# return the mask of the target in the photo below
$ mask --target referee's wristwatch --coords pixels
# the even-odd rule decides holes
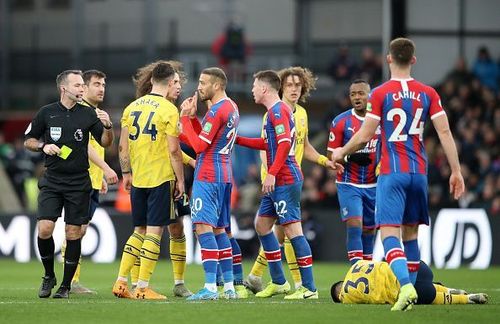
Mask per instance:
[[[108,130],[112,129],[113,127],[113,125],[111,121],[109,125],[110,126],[103,125],[104,128]]]
[[[43,149],[47,144],[43,142],[41,143],[39,143],[37,148],[39,148],[37,149],[41,152],[43,152]]]

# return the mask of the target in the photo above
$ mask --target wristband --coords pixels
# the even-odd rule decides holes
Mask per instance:
[[[319,165],[326,166],[327,161],[328,163],[328,158],[326,156],[322,155],[321,154],[317,160],[317,162]]]
[[[132,172],[130,171],[122,171],[122,175],[125,174],[129,174]]]
[[[107,126],[103,125],[103,127],[107,130],[109,130],[113,128],[113,125],[111,121],[109,126]]]

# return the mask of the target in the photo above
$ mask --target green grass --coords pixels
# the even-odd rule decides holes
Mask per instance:
[[[166,302],[139,301],[118,299],[111,294],[111,288],[114,282],[119,264],[94,264],[87,260],[83,262],[81,281],[87,286],[97,290],[98,294],[90,296],[72,295],[69,300],[38,299],[37,292],[41,281],[42,267],[40,263],[35,262],[20,264],[10,260],[0,260],[0,323],[100,323],[184,323],[188,322],[199,323],[284,323],[332,323],[337,320],[351,322],[364,322],[402,321],[406,324],[416,322],[484,322],[488,321],[495,322],[500,313],[500,268],[478,271],[464,269],[454,270],[435,270],[435,279],[451,287],[462,288],[472,292],[484,292],[490,295],[490,303],[486,305],[448,305],[444,306],[418,305],[412,312],[400,313],[391,313],[389,305],[338,305],[331,302],[329,289],[332,283],[341,279],[349,267],[345,264],[319,263],[314,264],[314,274],[321,298],[316,301],[285,301],[280,297],[276,296],[270,299],[256,299],[253,295],[246,300],[217,301],[190,303],[182,299],[171,297],[172,279],[170,263],[162,260],[158,265],[150,285],[170,297]],[[203,272],[201,266],[193,265],[187,268],[186,280],[188,287],[194,291],[200,288],[203,282]],[[56,264],[58,280],[62,278],[62,264]],[[250,264],[245,263],[245,272],[249,272]]]

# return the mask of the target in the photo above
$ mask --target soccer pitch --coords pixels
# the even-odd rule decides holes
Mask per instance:
[[[42,274],[42,265],[37,262],[22,264],[9,260],[0,260],[0,323],[53,323],[57,322],[80,323],[220,323],[228,322],[243,323],[330,323],[334,320],[353,322],[362,322],[403,321],[407,323],[420,322],[496,322],[500,313],[500,268],[497,267],[481,271],[464,269],[454,270],[434,270],[435,279],[450,287],[461,288],[471,292],[485,292],[490,296],[489,305],[447,305],[441,306],[417,305],[412,312],[400,313],[390,312],[390,305],[339,305],[332,302],[330,296],[330,287],[333,282],[342,279],[348,268],[348,264],[314,263],[314,273],[320,296],[319,300],[293,301],[285,301],[281,295],[268,299],[257,299],[251,294],[248,300],[224,300],[200,302],[188,302],[181,298],[175,298],[172,294],[172,278],[170,261],[164,259],[159,262],[150,284],[161,293],[167,293],[168,301],[142,301],[119,299],[113,296],[111,291],[118,269],[118,263],[108,264],[94,264],[84,259],[80,282],[97,291],[96,295],[72,295],[69,300],[39,299],[37,294]],[[186,284],[194,292],[203,285],[203,271],[200,265],[188,265],[186,276]],[[56,266],[58,284],[62,278],[62,266],[59,262]],[[251,263],[244,263],[245,274],[250,270]]]

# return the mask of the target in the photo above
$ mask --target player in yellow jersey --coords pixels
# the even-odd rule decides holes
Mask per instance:
[[[386,262],[380,262],[364,260],[360,260],[351,266],[343,281],[336,282],[331,288],[331,296],[334,302],[348,304],[393,304],[397,301],[400,288],[399,282],[389,266]],[[440,284],[433,283],[433,274],[430,268],[421,260],[417,276],[417,280],[415,286],[418,296],[417,304],[431,304],[435,305],[454,304],[485,304],[488,300],[488,295],[481,293],[469,294],[463,290],[448,288]]]
[[[99,205],[99,193],[103,194],[107,193],[108,187],[108,183],[113,184],[117,182],[118,178],[116,173],[104,160],[105,150],[95,139],[92,135],[90,135],[88,148],[89,162],[89,172],[92,184],[92,189],[89,212],[89,223]],[[105,93],[105,84],[106,75],[102,71],[94,70],[88,70],[83,73],[84,87],[83,101],[81,105],[97,108],[103,102]],[[81,256],[71,284],[71,293],[78,294],[91,294],[96,292],[84,286],[79,282],[81,265]],[[86,232],[89,224],[81,225],[81,233],[82,239]],[[64,256],[66,245],[66,241],[64,241],[62,249],[62,256]]]
[[[177,218],[176,222],[169,224],[167,228],[170,235],[169,245],[170,249],[170,257],[172,264],[174,279],[174,285],[173,290],[174,296],[181,297],[188,297],[193,294],[185,285],[184,279],[186,268],[186,239],[184,234],[183,217],[190,215],[189,197],[186,195],[191,184],[185,183],[186,192],[183,198],[175,202],[175,208]],[[133,79],[136,86],[136,98],[141,97],[151,91],[152,86],[151,82],[152,72],[156,65],[163,62],[172,65],[176,72],[174,79],[175,86],[171,88],[167,94],[166,98],[173,103],[178,99],[183,86],[186,82],[186,77],[183,71],[181,62],[168,60],[170,61],[159,60],[140,68]],[[137,282],[140,261],[139,257],[131,271],[132,289]],[[195,160],[182,151],[183,163],[190,166],[194,169],[195,164]]]
[[[125,188],[131,192],[132,217],[134,224],[134,231],[124,248],[118,277],[112,292],[118,297],[142,299],[166,299],[166,297],[149,288],[149,282],[159,257],[161,237],[165,226],[175,221],[174,201],[182,198],[184,194],[184,176],[182,162],[182,155],[179,143],[179,114],[177,109],[165,96],[179,83],[175,81],[176,71],[169,63],[158,63],[153,70],[151,79],[152,85],[150,93],[135,100],[125,108],[121,121],[122,127],[119,149],[119,154]],[[139,277],[133,294],[128,290],[127,279],[131,269],[140,255]]]
[[[295,121],[296,133],[295,158],[300,167],[303,158],[323,166],[334,169],[342,166],[336,166],[325,156],[318,153],[308,140],[308,118],[306,110],[298,102],[304,103],[309,96],[311,91],[315,89],[315,83],[316,79],[309,69],[301,67],[289,67],[278,72],[281,80],[281,86],[280,95],[283,101],[288,104],[292,108]],[[285,255],[295,284],[295,288],[299,288],[302,284],[299,269],[291,243],[285,236],[281,226],[275,226],[275,232],[278,238],[279,244],[284,245]],[[261,247],[259,254],[245,283],[252,292],[256,293],[262,290],[262,276],[264,271],[267,266],[267,260]],[[261,151],[261,179],[264,180],[267,174],[266,165],[266,157],[265,152]],[[262,119],[265,121],[267,112]]]

